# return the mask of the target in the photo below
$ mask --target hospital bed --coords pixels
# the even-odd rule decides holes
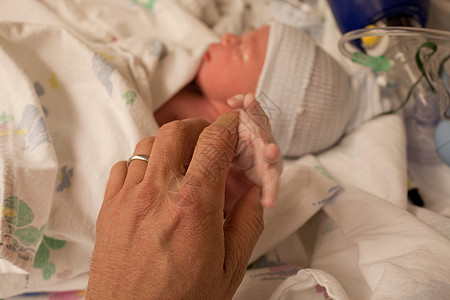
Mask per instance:
[[[156,132],[158,128],[151,112],[192,80],[201,57],[207,46],[225,32],[241,33],[265,24],[272,18],[280,18],[304,30],[352,73],[365,68],[351,62],[338,51],[340,35],[326,1],[306,1],[310,10],[305,14],[305,6],[262,0],[209,1],[205,0],[113,0],[3,0],[0,4],[0,157],[1,199],[0,298],[25,299],[83,299],[88,277],[89,261],[95,238],[95,224],[110,167],[117,161],[128,158],[138,140]],[[234,299],[450,299],[450,168],[443,163],[423,164],[407,162],[406,137],[402,113],[380,116],[367,122],[345,137],[332,149],[295,159],[285,160],[277,206],[265,211],[265,229],[255,249],[243,281]],[[429,26],[450,30],[446,17],[450,14],[450,1],[433,0],[431,6]],[[412,178],[423,199],[424,207],[413,205],[408,199],[408,183]]]

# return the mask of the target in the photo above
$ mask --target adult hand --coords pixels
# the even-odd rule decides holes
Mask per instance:
[[[209,126],[206,122],[196,119],[171,122],[161,127],[156,136],[142,140],[136,147],[135,154],[148,155],[149,161],[132,160],[128,167],[126,162],[119,162],[112,168],[103,203],[97,222],[96,242],[91,264],[90,275],[86,299],[230,299],[243,278],[250,255],[263,228],[263,213],[259,198],[259,187],[254,187],[242,197],[224,219],[224,197],[227,174],[237,145],[239,117],[237,112],[231,112],[221,116]]]

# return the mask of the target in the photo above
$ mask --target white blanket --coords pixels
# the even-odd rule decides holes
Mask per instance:
[[[3,0],[0,4],[0,199],[1,203],[0,272],[0,298],[28,292],[82,290],[86,287],[90,258],[95,238],[95,221],[100,207],[109,170],[116,161],[128,158],[138,140],[145,136],[154,134],[158,128],[151,113],[193,78],[203,51],[225,31],[239,32],[252,26],[251,20],[240,21],[239,16],[250,16],[244,7],[264,10],[262,17],[253,19],[256,25],[267,17],[264,1],[181,1],[84,0],[60,1]],[[285,161],[278,206],[265,212],[265,230],[252,256],[253,263],[236,295],[235,299],[387,299],[450,298],[450,223],[448,219],[429,210],[407,205],[406,193],[407,169],[404,129],[401,116],[387,116],[369,122],[343,139],[338,146],[317,156],[310,155],[294,161]],[[336,45],[335,24],[325,15],[324,45]]]
[[[0,298],[31,291],[85,289],[89,263],[95,237],[95,223],[102,200],[109,171],[113,164],[130,156],[137,142],[143,137],[156,134],[158,127],[153,118],[153,109],[191,80],[206,46],[218,38],[205,25],[171,3],[163,7],[155,6],[153,11],[129,1],[46,1],[3,1],[0,5],[0,99],[0,148],[0,195],[1,209],[0,268]],[[187,25],[180,28],[171,24],[173,19]],[[123,22],[137,18],[138,22],[130,22],[128,26]]]

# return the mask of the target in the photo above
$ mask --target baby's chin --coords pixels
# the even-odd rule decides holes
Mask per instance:
[[[207,83],[204,79],[201,73],[199,72],[195,78],[195,83],[203,96],[204,97],[209,100],[216,100],[221,99],[217,96],[219,96],[217,92],[217,87]],[[223,101],[226,102],[226,99]]]

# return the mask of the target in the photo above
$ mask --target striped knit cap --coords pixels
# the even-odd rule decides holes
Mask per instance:
[[[297,157],[307,153],[316,153],[337,143],[344,133],[347,125],[356,108],[355,98],[353,94],[351,78],[339,64],[329,55],[319,48],[313,40],[302,31],[279,22],[272,22],[270,28],[270,32],[265,61],[258,83],[256,94],[256,98],[270,119],[273,133],[284,157]]]

